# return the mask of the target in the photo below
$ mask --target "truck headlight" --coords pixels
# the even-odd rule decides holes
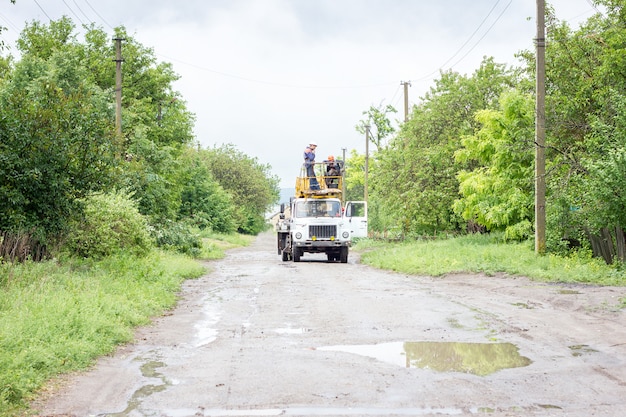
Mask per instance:
[[[346,239],[349,237],[349,233],[348,231],[344,231],[342,234],[342,236],[345,240]]]
[[[302,237],[302,233],[298,232],[295,234],[296,239],[301,239]]]

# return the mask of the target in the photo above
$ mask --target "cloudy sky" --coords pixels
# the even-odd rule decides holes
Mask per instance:
[[[122,25],[144,46],[153,48],[158,59],[172,63],[176,72],[182,77],[175,86],[197,117],[195,134],[202,147],[232,143],[243,152],[272,167],[272,173],[280,177],[282,187],[292,187],[300,170],[303,149],[311,140],[318,143],[318,160],[353,149],[364,153],[366,140],[354,128],[370,105],[391,104],[397,109],[396,120],[403,117],[403,93],[401,81],[410,82],[409,103],[416,103],[432,85],[440,70],[451,70],[470,75],[485,56],[493,56],[497,62],[517,65],[514,54],[522,49],[534,49],[536,1],[530,0],[121,0],[18,0],[14,6],[7,0],[0,0],[0,25],[9,28],[2,36],[6,43],[13,45],[25,23],[34,20],[45,22],[67,15],[79,25],[92,22],[113,34],[113,27]],[[552,0],[557,16],[574,27],[595,13],[591,0]]]

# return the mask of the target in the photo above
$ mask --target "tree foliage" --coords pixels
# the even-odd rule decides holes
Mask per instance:
[[[372,106],[366,111],[362,113],[366,118],[358,123],[355,127],[358,133],[365,135],[368,129],[370,130],[370,141],[375,145],[377,150],[386,147],[386,139],[396,131],[388,117],[389,113],[397,113],[397,110],[393,106],[389,105],[384,106],[381,104],[376,107]]]
[[[91,197],[105,192],[112,196],[120,190],[134,201],[139,212],[149,221],[155,236],[192,235],[189,228],[208,228],[221,232],[241,231],[256,234],[265,227],[264,215],[267,208],[278,198],[277,179],[270,175],[270,167],[259,163],[231,146],[205,151],[195,147],[193,129],[195,117],[173,85],[179,77],[169,63],[158,62],[152,49],[141,45],[121,27],[115,29],[114,37],[93,25],[84,27],[84,40],[79,40],[74,23],[66,17],[45,24],[35,21],[26,25],[16,44],[22,57],[14,62],[10,56],[0,61],[0,231],[27,234],[45,242],[64,241],[64,236],[81,234],[80,253],[89,256],[103,251],[85,247],[84,242],[90,242],[82,232],[102,230],[94,225],[82,228]],[[112,37],[123,38],[122,136],[118,137],[114,130],[115,48]],[[172,247],[179,245],[168,238],[156,240]],[[185,240],[183,246],[195,247],[197,238]],[[90,216],[104,222],[106,216]]]
[[[534,142],[534,101],[532,97],[523,95],[514,90],[502,94],[500,108],[480,110],[476,114],[476,119],[482,126],[475,134],[462,137],[462,146],[455,154],[457,160],[467,166],[474,166],[473,170],[461,170],[458,175],[461,198],[455,201],[453,207],[463,218],[484,226],[489,230],[504,230],[506,238],[523,239],[530,236],[533,214],[534,176],[533,172]]]
[[[42,239],[48,232],[57,233],[64,229],[66,220],[72,215],[77,199],[110,186],[114,179],[116,166],[113,133],[109,120],[111,113],[108,97],[100,88],[86,81],[85,70],[76,62],[76,58],[70,51],[54,51],[46,61],[36,56],[26,55],[15,67],[10,76],[0,86],[0,182],[0,229],[17,231],[40,229]]]
[[[224,189],[232,195],[235,209],[234,213],[237,229],[240,233],[256,234],[265,228],[264,216],[271,206],[277,203],[279,197],[278,178],[270,174],[270,166],[259,163],[258,159],[248,156],[237,149],[231,144],[225,144],[220,146],[207,149],[201,152],[202,158],[206,163],[213,176]]]
[[[473,114],[477,111],[497,106],[499,94],[514,85],[515,78],[512,71],[490,59],[485,59],[479,69],[470,77],[446,71],[430,90],[413,109],[409,121],[403,124],[399,133],[386,148],[375,154],[376,162],[373,166],[371,199],[373,205],[384,205],[385,219],[372,221],[384,229],[400,229],[404,235],[429,233],[460,228],[460,217],[451,209],[458,194],[458,184],[457,174],[460,167],[455,163],[454,154],[461,146],[461,137],[472,134],[479,125]],[[373,207],[372,214],[378,212]]]

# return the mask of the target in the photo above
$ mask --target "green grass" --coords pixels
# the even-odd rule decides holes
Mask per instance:
[[[362,262],[380,268],[410,274],[436,276],[458,272],[484,273],[490,275],[497,273],[524,276],[537,280],[549,282],[580,283],[598,285],[612,285],[621,286],[626,285],[626,273],[621,267],[607,265],[601,260],[584,253],[575,254],[569,257],[563,257],[550,254],[543,256],[536,255],[528,243],[504,243],[489,235],[470,235],[456,238],[418,241],[402,243],[385,243],[366,240],[359,242],[354,249],[362,251]]]
[[[236,247],[248,246],[255,238],[254,236],[239,234],[224,234],[207,231],[200,232],[203,243],[203,248],[200,255],[200,259],[210,260],[221,259],[224,255],[224,251]]]
[[[152,318],[175,306],[181,283],[186,279],[199,277],[207,270],[201,263],[187,256],[155,250],[143,258],[121,255],[98,261],[68,259],[36,263],[28,262],[21,264],[0,264],[0,416],[12,416],[24,411],[33,397],[50,379],[60,374],[89,367],[100,356],[113,352],[117,345],[132,341],[135,326],[148,324]],[[253,238],[233,236],[216,235],[206,238],[203,253],[208,260],[222,257],[226,248],[249,243]]]

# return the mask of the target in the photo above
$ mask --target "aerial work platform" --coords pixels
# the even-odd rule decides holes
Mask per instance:
[[[329,176],[324,174],[326,170],[327,163],[315,163],[314,170],[316,174],[315,177],[307,177],[305,167],[303,166],[299,177],[296,177],[295,196],[297,198],[342,198],[343,180],[343,171],[338,175]],[[315,185],[316,181],[318,185],[318,188],[315,187],[311,188],[311,185]]]

